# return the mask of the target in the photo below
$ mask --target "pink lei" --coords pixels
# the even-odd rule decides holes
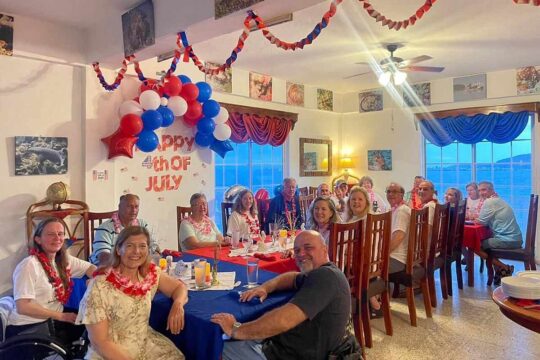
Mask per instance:
[[[111,220],[112,219],[115,231],[115,233],[119,234],[121,231],[123,227],[118,215],[118,212],[113,213]],[[128,225],[133,226],[139,226],[139,222],[138,219],[135,219]]]
[[[258,220],[256,217],[253,221],[247,213],[242,213],[241,215],[244,219],[248,225],[249,230],[251,235],[258,235],[260,232],[260,225]]]
[[[190,216],[186,219],[194,228],[196,232],[197,232],[204,235],[209,235],[212,231],[211,221],[209,217],[205,215],[204,215],[201,221],[197,222]]]

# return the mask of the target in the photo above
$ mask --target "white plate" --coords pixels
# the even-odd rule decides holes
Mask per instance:
[[[532,270],[527,270],[523,271],[520,271],[515,274],[515,276],[520,277],[526,277],[531,278],[540,279],[540,271]]]
[[[501,283],[504,293],[509,296],[520,299],[525,299],[536,300],[540,299],[540,278],[538,278],[527,276],[515,276],[513,277],[506,277],[501,280]]]

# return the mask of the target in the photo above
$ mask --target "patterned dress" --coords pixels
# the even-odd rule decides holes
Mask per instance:
[[[167,338],[150,327],[149,320],[152,300],[158,288],[160,270],[157,269],[158,281],[144,296],[131,296],[126,294],[107,281],[105,275],[99,275],[91,281],[80,306],[76,324],[95,324],[106,319],[108,323],[108,336],[114,343],[123,348],[130,357],[137,360],[150,359],[155,360],[184,359],[183,355],[175,345]],[[85,358],[94,360],[103,359],[90,345]]]

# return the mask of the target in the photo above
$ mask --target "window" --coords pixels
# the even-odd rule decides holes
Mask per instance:
[[[215,156],[215,197],[214,210],[216,225],[222,230],[221,209],[221,202],[223,201],[225,191],[232,185],[242,185],[252,190],[254,194],[260,189],[265,189],[269,192],[271,197],[273,197],[274,188],[282,183],[283,177],[283,146],[259,145],[251,141],[238,144],[232,143],[234,150],[223,159],[219,156]]]
[[[458,187],[466,197],[465,185],[473,180],[477,182],[485,180],[493,182],[497,193],[512,207],[524,236],[527,222],[529,199],[532,189],[532,122],[532,115],[524,131],[513,141],[503,144],[499,144],[483,141],[472,145],[455,142],[441,148],[425,140],[425,177],[433,182],[441,199],[447,187]]]

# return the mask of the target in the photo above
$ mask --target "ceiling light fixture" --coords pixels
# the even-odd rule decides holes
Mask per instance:
[[[400,85],[404,83],[406,81],[407,77],[407,73],[397,70],[393,71],[389,70],[388,70],[381,72],[382,73],[378,76],[378,80],[381,86],[387,86],[390,82],[393,76],[394,84],[396,85]]]

